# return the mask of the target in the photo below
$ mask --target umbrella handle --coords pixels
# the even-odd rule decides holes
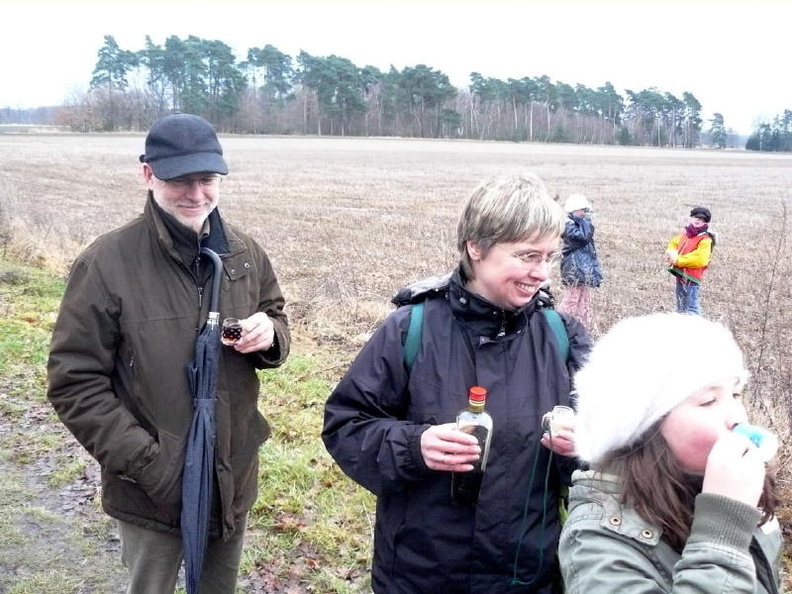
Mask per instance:
[[[217,253],[206,247],[201,247],[201,253],[209,257],[213,264],[213,270],[212,293],[210,297],[210,312],[219,312],[218,301],[219,303],[220,286],[222,278],[223,265],[221,260]]]

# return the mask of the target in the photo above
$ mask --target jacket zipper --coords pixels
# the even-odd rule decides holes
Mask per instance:
[[[506,321],[505,312],[501,311],[501,326],[497,334],[496,338],[502,338],[505,336],[506,332]]]

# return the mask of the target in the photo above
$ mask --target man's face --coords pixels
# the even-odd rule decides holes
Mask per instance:
[[[706,225],[707,224],[705,220],[697,216],[691,216],[689,220],[689,223],[695,228],[700,228]]]
[[[151,191],[156,202],[164,211],[171,215],[182,224],[200,233],[208,216],[217,206],[219,199],[219,187],[221,177],[217,174],[209,172],[197,173],[170,180],[161,180],[155,176],[149,164],[143,164],[143,173],[147,186]]]

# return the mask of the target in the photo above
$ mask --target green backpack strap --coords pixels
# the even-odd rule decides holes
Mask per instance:
[[[552,309],[541,309],[552,330],[555,337],[555,342],[562,358],[567,363],[569,354],[569,338],[565,326],[561,317],[558,312]],[[558,509],[559,522],[562,526],[566,521],[569,514],[568,507],[568,486],[562,485],[559,492]]]
[[[403,357],[406,368],[410,372],[421,346],[424,308],[425,302],[419,302],[412,306],[407,334],[405,340]],[[555,336],[555,342],[562,360],[567,361],[569,356],[569,340],[563,321],[557,311],[550,309],[541,309]]]
[[[569,338],[565,326],[561,317],[558,312],[552,309],[545,308],[541,310],[549,324],[554,334],[556,344],[562,359],[566,362],[569,357]]]
[[[410,371],[421,347],[422,337],[423,315],[425,302],[422,301],[413,305],[410,314],[410,320],[404,346],[404,363],[408,371]]]

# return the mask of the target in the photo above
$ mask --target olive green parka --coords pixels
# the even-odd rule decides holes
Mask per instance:
[[[159,209],[150,194],[143,214],[132,222],[97,239],[74,261],[53,333],[48,366],[48,396],[63,423],[101,466],[103,508],[110,516],[154,530],[179,534],[182,472],[187,435],[194,413],[186,368],[194,356],[195,340],[207,317],[212,270],[210,261],[198,258],[200,238],[194,233],[195,259],[186,264],[171,230],[175,222]],[[256,312],[266,312],[275,326],[275,343],[268,351],[245,355],[221,346],[216,413],[216,497],[213,532],[226,538],[233,532],[235,523],[246,514],[257,496],[258,448],[269,436],[270,428],[258,409],[259,381],[255,369],[280,366],[289,354],[290,338],[283,297],[266,253],[251,237],[225,224],[216,209],[209,217],[210,232],[204,240],[221,256],[224,268],[219,301],[220,317],[246,318]]]
[[[621,486],[617,476],[588,470],[574,472],[569,497],[569,515],[563,528],[559,546],[559,558],[567,594],[691,594],[714,593],[775,594],[781,593],[779,568],[782,539],[777,519],[757,527],[761,514],[756,508],[721,495],[701,493],[696,496],[693,524],[686,545],[680,554],[662,538],[662,530],[642,518],[635,510],[620,503]]]

